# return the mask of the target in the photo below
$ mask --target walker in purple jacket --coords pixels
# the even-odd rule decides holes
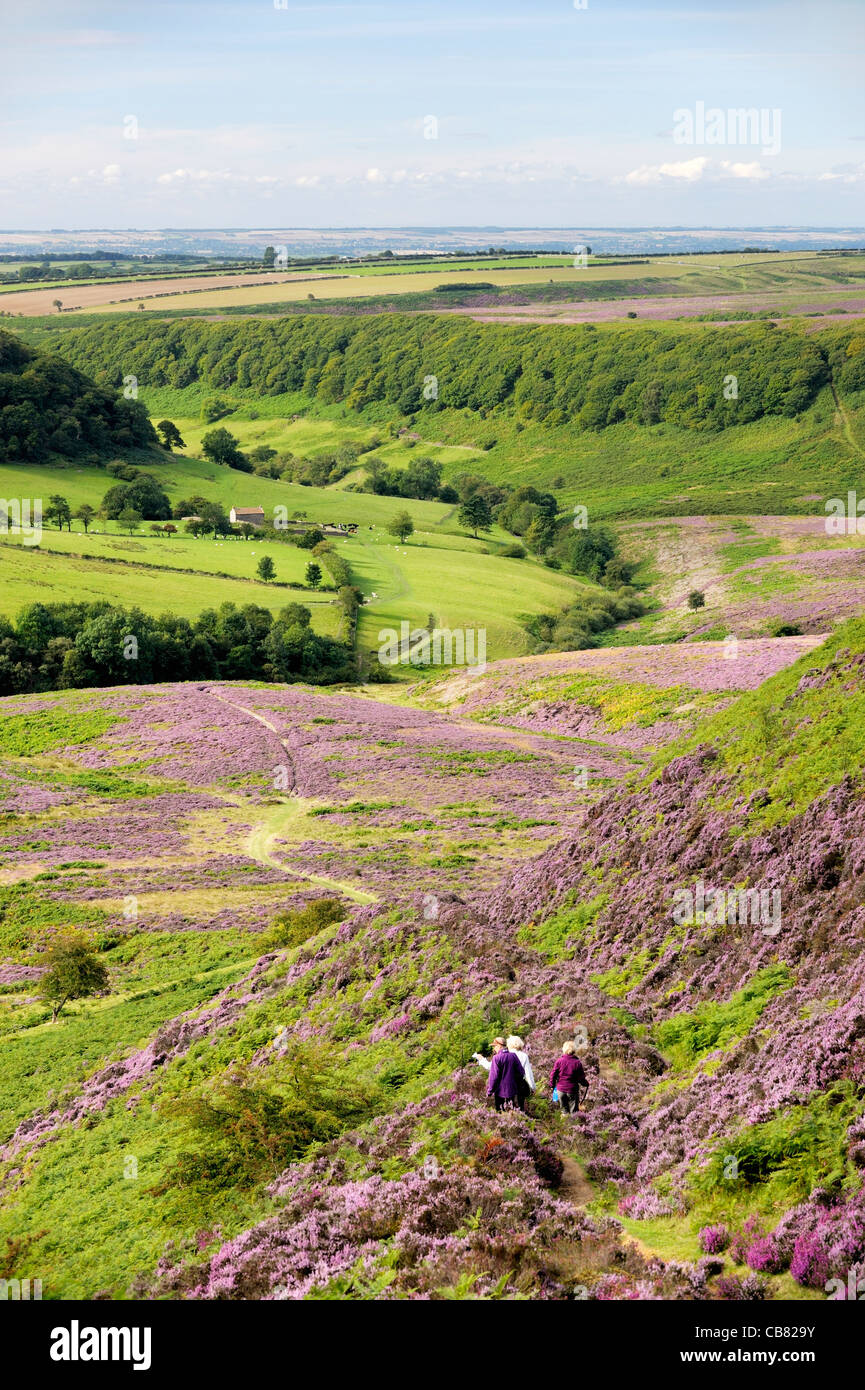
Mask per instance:
[[[492,1057],[486,1094],[494,1096],[497,1110],[511,1106],[518,1101],[520,1093],[520,1084],[524,1077],[524,1068],[515,1053],[503,1049]]]
[[[572,1041],[563,1043],[562,1054],[556,1062],[550,1076],[550,1086],[557,1095],[563,1113],[578,1113],[580,1104],[580,1088],[589,1086],[582,1063],[576,1053],[576,1046]]]

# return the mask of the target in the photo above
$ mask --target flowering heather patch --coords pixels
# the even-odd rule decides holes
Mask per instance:
[[[726,1250],[730,1243],[731,1237],[727,1228],[722,1223],[702,1228],[699,1233],[699,1240],[701,1248],[708,1254],[718,1254]]]
[[[766,1300],[768,1289],[767,1282],[755,1273],[742,1279],[734,1275],[722,1276],[716,1281],[715,1290],[716,1296],[719,1300],[734,1301],[757,1301]]]
[[[431,694],[438,704],[464,712],[476,719],[597,742],[601,746],[580,748],[580,757],[597,775],[619,777],[628,771],[615,750],[639,753],[675,737],[694,725],[701,714],[729,702],[735,692],[753,688],[795,660],[813,644],[813,639],[745,639],[738,643],[734,660],[726,643],[717,641],[690,645],[640,646],[561,653],[493,663],[482,677],[453,676],[433,687]]]
[[[0,813],[7,815],[11,813],[23,816],[48,810],[55,806],[67,805],[81,799],[85,795],[82,790],[67,786],[49,784],[44,777],[38,778],[17,768],[0,770]]]
[[[786,1263],[782,1254],[772,1237],[763,1237],[750,1246],[745,1255],[745,1261],[754,1271],[769,1273],[780,1273],[784,1268]]]
[[[458,1095],[443,1093],[407,1110],[402,1116],[377,1120],[367,1135],[349,1136],[345,1144],[289,1171],[272,1188],[280,1204],[279,1213],[222,1245],[205,1264],[169,1255],[156,1267],[153,1281],[138,1281],[136,1295],[297,1300],[341,1286],[338,1281],[352,1271],[355,1288],[373,1281],[376,1270],[390,1267],[398,1271],[381,1296],[425,1299],[457,1284],[461,1275],[474,1270],[473,1294],[483,1298],[505,1276],[537,1297],[567,1296],[562,1270],[555,1265],[553,1239],[597,1249],[616,1229],[608,1219],[590,1217],[557,1198],[545,1173],[544,1156],[522,1116],[510,1113],[497,1120],[492,1138],[489,1110],[475,1107],[461,1108]],[[455,1165],[433,1162],[410,1143],[414,1126],[445,1113],[459,1120],[464,1158]],[[346,1171],[354,1150],[365,1157],[365,1168],[404,1154],[406,1171],[390,1179],[377,1172],[355,1179]]]
[[[118,804],[104,803],[97,807],[79,808],[78,814],[68,819],[53,817],[29,822],[18,832],[6,833],[2,843],[2,855],[19,863],[38,862],[55,863],[65,860],[106,856],[126,859],[136,856],[155,858],[182,855],[186,847],[184,820],[196,812],[213,809],[223,804],[212,796],[182,792],[170,792]]]
[[[92,769],[121,768],[202,787],[238,778],[241,783],[248,777],[260,774],[272,777],[272,770],[285,756],[280,740],[269,730],[229,704],[216,698],[209,686],[178,686],[128,687],[100,692],[101,702],[124,716],[122,722],[96,742],[69,752],[81,766]]]
[[[601,681],[618,681],[665,687],[680,685],[704,692],[724,692],[754,689],[770,676],[787,667],[816,645],[813,638],[789,638],[781,639],[753,639],[741,642],[736,660],[725,659],[723,641],[697,644],[645,645],[546,654],[490,663],[484,676],[471,679],[458,674],[431,688],[438,704],[458,703],[460,713],[484,708],[511,695],[531,694],[536,681],[587,674]]]
[[[622,1214],[636,1220],[645,1220],[674,1215],[677,1207],[650,1189],[624,1198],[619,1202],[619,1210]]]
[[[830,1276],[830,1260],[828,1251],[821,1241],[813,1235],[802,1235],[796,1239],[790,1264],[791,1275],[800,1285],[813,1288],[824,1288]]]

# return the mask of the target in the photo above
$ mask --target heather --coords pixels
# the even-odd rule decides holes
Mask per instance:
[[[5,879],[0,891],[0,1020],[4,1029],[1,1234],[28,1233],[56,1296],[309,1299],[735,1299],[826,1296],[825,1285],[865,1263],[862,1174],[865,1169],[862,784],[855,749],[865,632],[855,623],[750,694],[725,688],[726,710],[700,719],[680,747],[588,791],[574,784],[575,744],[508,723],[463,718],[427,697],[218,682],[95,690],[87,713],[114,720],[97,731],[81,725],[56,754],[11,756],[3,772],[26,785],[39,763],[41,797],[2,820]],[[109,972],[107,992],[72,1004],[56,1026],[36,995],[42,959],[56,932],[84,931]],[[486,1076],[471,1058],[511,1030],[526,1038],[540,1087],[529,1114],[495,1114],[483,1101]],[[704,886],[782,892],[779,931],[745,920],[673,916],[677,891]],[[565,1038],[580,1032],[590,1089],[586,1110],[570,1119],[551,1107],[545,1080]],[[850,754],[798,770],[802,794],[770,816],[779,765],[815,761],[814,700]],[[766,747],[763,789],[751,790],[738,751],[764,704],[782,709],[790,734]],[[647,694],[613,705],[636,728]],[[140,795],[112,790],[113,778],[136,778]],[[44,714],[77,716],[68,694]],[[75,778],[106,777],[101,791]]]
[[[774,676],[754,693],[746,694],[735,708],[715,716],[696,734],[664,751],[657,766],[705,744],[716,750],[718,791],[708,784],[707,798],[728,810],[736,797],[747,803],[744,824],[755,829],[781,823],[849,776],[857,776],[865,758],[865,688],[861,673],[864,660],[865,627],[859,618],[846,624],[808,660]]]

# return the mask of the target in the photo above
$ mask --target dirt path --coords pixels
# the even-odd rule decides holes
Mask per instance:
[[[855,438],[850,420],[838,394],[834,381],[830,378],[830,387],[837,412],[841,422],[844,436],[853,451],[861,457],[865,457],[865,451]]]
[[[370,904],[380,901],[377,895],[360,889],[344,881],[288,867],[273,853],[274,842],[291,823],[305,813],[307,801],[297,795],[297,768],[287,739],[282,738],[276,725],[265,716],[206,687],[201,687],[203,692],[260,723],[277,737],[288,759],[291,779],[290,800],[281,801],[268,817],[257,824],[245,841],[245,851],[249,857],[269,868],[275,868],[291,877],[302,879],[317,886],[339,893],[360,904]]]
[[[298,816],[305,814],[306,805],[297,798],[273,808],[271,816],[256,825],[246,840],[244,848],[249,857],[269,868],[276,868],[291,877],[300,878],[317,886],[339,893],[357,903],[366,905],[378,902],[380,897],[344,881],[287,867],[273,851],[274,843]]]
[[[580,1165],[571,1155],[566,1154],[561,1156],[563,1165],[563,1173],[561,1181],[557,1189],[557,1195],[574,1205],[583,1208],[595,1198],[596,1194],[591,1182],[587,1179]]]

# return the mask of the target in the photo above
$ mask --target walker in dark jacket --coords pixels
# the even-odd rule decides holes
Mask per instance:
[[[550,1076],[550,1086],[557,1090],[563,1112],[573,1113],[579,1110],[579,1087],[589,1085],[580,1059],[574,1053],[564,1053],[555,1063]]]
[[[516,1054],[505,1049],[493,1055],[486,1094],[494,1096],[497,1111],[517,1105],[520,1094],[520,1084],[524,1076],[524,1069]]]

